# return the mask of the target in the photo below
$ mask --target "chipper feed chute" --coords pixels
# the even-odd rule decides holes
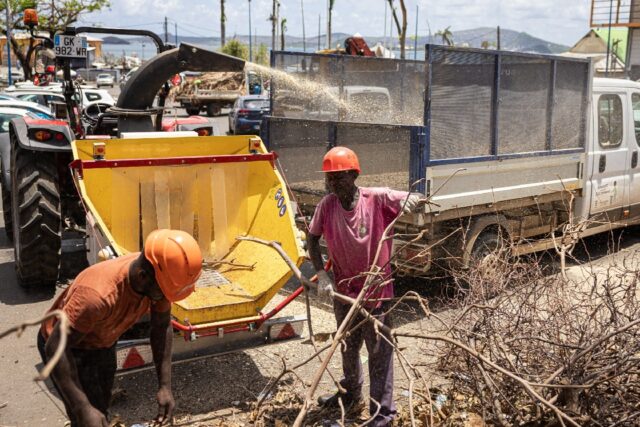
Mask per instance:
[[[205,259],[203,273],[197,284],[195,293],[188,298],[173,305],[172,316],[183,325],[215,325],[255,317],[290,277],[290,269],[274,249],[258,243],[237,240],[241,235],[279,242],[287,253],[298,265],[302,263],[304,254],[283,180],[274,166],[275,154],[267,152],[259,138],[236,136],[232,137],[189,137],[138,139],[86,140],[73,142],[74,175],[90,218],[89,227],[93,226],[90,249],[90,261],[96,262],[106,254],[116,256],[140,250],[147,235],[156,228],[180,229],[191,233],[199,243]]]

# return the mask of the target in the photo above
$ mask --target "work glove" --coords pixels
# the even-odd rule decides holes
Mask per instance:
[[[317,273],[318,280],[317,293],[319,299],[324,302],[329,303],[332,301],[333,297],[334,287],[333,283],[331,279],[326,271],[323,270]]]
[[[401,202],[403,207],[403,213],[408,214],[414,212],[422,200],[424,196],[419,193],[409,193],[407,196],[406,201]]]

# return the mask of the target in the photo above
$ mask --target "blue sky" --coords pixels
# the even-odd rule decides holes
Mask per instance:
[[[588,26],[590,1],[586,0],[422,0],[405,0],[408,11],[408,34],[415,33],[416,5],[419,6],[419,34],[426,35],[430,26],[432,33],[451,25],[453,31],[481,27],[500,26],[514,30],[523,31],[546,40],[571,46],[589,30]],[[178,34],[192,36],[219,36],[219,21],[220,11],[219,0],[111,0],[111,7],[100,12],[84,16],[80,23],[148,29],[162,33],[162,22],[166,15],[170,21],[170,33],[173,33],[174,23],[178,23]],[[335,0],[333,15],[333,32],[341,32],[383,36],[385,29],[385,0],[356,1],[352,0]],[[281,17],[287,18],[287,34],[302,36],[301,1],[304,5],[306,34],[314,36],[318,34],[318,17],[320,16],[322,34],[326,32],[326,0],[281,0]],[[249,0],[226,0],[227,38],[237,34],[248,34]],[[260,35],[271,35],[270,23],[267,19],[271,11],[272,0],[251,0],[252,27]],[[387,10],[387,22],[391,19]]]

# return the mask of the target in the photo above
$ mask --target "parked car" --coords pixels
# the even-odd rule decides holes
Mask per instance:
[[[54,120],[54,118],[51,114],[44,111],[31,111],[26,108],[14,107],[10,107],[0,106],[0,134],[8,132],[11,119],[16,118],[27,116],[37,119],[43,119]]]
[[[33,113],[42,113],[47,115],[51,115],[51,110],[43,105],[33,102],[16,99],[11,99],[5,100],[0,97],[0,107],[4,107],[17,108],[25,109]]]
[[[40,88],[36,86],[30,88],[22,87],[13,89],[7,88],[8,94],[16,97],[22,100],[34,102],[49,107],[52,102],[59,102],[66,103],[60,87],[55,86],[51,88],[47,87]],[[85,106],[97,101],[111,105],[115,105],[115,100],[106,90],[93,88],[81,87],[80,93],[82,97],[81,103]]]
[[[263,116],[269,112],[270,107],[269,98],[261,96],[241,96],[235,102],[229,114],[229,133],[234,134],[258,134],[260,130],[260,126]]]
[[[96,82],[97,87],[99,88],[102,86],[108,86],[112,88],[114,87],[115,81],[115,80],[112,74],[108,73],[102,73],[97,75]]]
[[[19,99],[14,96],[6,93],[0,93],[0,100],[17,100]]]

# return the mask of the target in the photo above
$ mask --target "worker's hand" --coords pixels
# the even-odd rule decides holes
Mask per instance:
[[[317,293],[320,300],[328,303],[332,301],[333,294],[334,290],[334,286],[333,282],[326,271],[322,270],[317,273],[318,281]]]
[[[90,404],[87,404],[80,407],[75,414],[79,425],[89,427],[108,427],[109,424],[104,414]]]
[[[158,414],[151,425],[159,426],[172,424],[173,413],[175,405],[175,401],[171,389],[163,386],[159,388],[157,394],[158,410]]]
[[[403,207],[403,213],[408,214],[414,212],[422,200],[423,199],[423,195],[419,193],[409,193],[405,202],[404,200],[401,202]]]

